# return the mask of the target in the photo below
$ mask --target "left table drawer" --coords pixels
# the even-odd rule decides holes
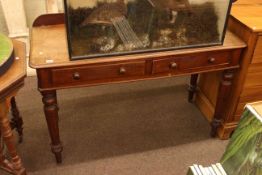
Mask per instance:
[[[81,66],[75,67],[61,68],[53,69],[52,72],[52,81],[54,85],[74,84],[91,83],[100,83],[120,80],[122,79],[126,79],[134,77],[143,76],[145,73],[145,61],[136,61],[138,62],[120,63],[113,64],[93,65]]]

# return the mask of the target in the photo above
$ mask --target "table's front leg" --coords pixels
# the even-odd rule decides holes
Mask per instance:
[[[0,104],[0,121],[1,133],[5,144],[10,156],[11,160],[11,165],[8,161],[4,156],[2,152],[0,161],[2,168],[3,168],[8,171],[11,172],[16,175],[26,175],[26,171],[22,164],[21,159],[18,155],[17,152],[13,135],[9,120],[8,115],[9,109],[6,101],[1,101]]]
[[[6,157],[4,153],[4,143],[0,142],[1,146],[0,144],[0,165],[1,169],[2,169],[10,173],[13,173],[13,165],[11,163]],[[2,135],[0,131],[0,136]]]
[[[214,137],[217,135],[217,131],[218,129],[221,125],[225,116],[225,112],[224,112],[229,104],[228,103],[230,98],[232,86],[232,84],[234,76],[234,70],[224,70],[222,74],[222,78],[219,86],[219,90],[216,103],[214,116],[212,121],[211,124],[212,129],[211,130],[211,136]]]
[[[47,123],[51,140],[51,149],[52,151],[55,155],[57,163],[61,163],[62,161],[62,152],[63,148],[60,140],[59,131],[59,126],[58,121],[59,123],[58,110],[57,99],[55,90],[51,90],[49,91],[42,91],[41,93],[43,97],[42,100],[44,104],[44,110]]]

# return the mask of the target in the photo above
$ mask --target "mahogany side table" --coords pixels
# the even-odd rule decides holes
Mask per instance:
[[[0,76],[0,129],[1,127],[0,134],[3,139],[3,141],[6,146],[8,152],[10,156],[10,161],[6,158],[3,152],[3,145],[0,146],[0,168],[1,168],[12,174],[19,175],[26,175],[26,171],[22,164],[21,159],[18,154],[15,146],[15,142],[12,130],[12,128],[16,128],[20,136],[20,142],[22,137],[22,119],[19,114],[18,110],[16,106],[15,98],[16,94],[20,88],[24,85],[24,79],[26,76],[25,45],[21,42],[17,41],[13,41],[15,54],[15,61],[9,69],[4,75]],[[10,123],[8,115],[10,108],[14,117]]]
[[[194,48],[161,52],[137,54],[113,57],[97,58],[73,61],[70,61],[68,53],[66,34],[63,14],[50,14],[41,16],[34,22],[32,31],[31,40],[30,66],[37,70],[38,84],[38,88],[43,97],[44,110],[51,140],[51,150],[55,155],[57,163],[62,163],[62,146],[59,135],[58,112],[58,108],[56,90],[67,88],[81,87],[111,83],[128,82],[132,81],[193,74],[194,75],[205,72],[223,71],[221,78],[220,88],[213,93],[218,93],[218,100],[213,117],[210,123],[211,127],[211,135],[216,137],[217,131],[221,124],[225,115],[224,110],[227,105],[227,101],[231,93],[231,87],[235,70],[239,68],[242,49],[246,47],[246,44],[232,33],[227,31],[224,45],[201,48]],[[189,102],[193,98],[196,85],[194,77],[190,83],[189,96]]]

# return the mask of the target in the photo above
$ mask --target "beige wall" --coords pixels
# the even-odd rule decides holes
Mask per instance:
[[[8,33],[6,24],[3,14],[3,8],[2,10],[1,0],[0,2],[0,33],[8,34],[6,33]]]
[[[31,27],[33,22],[36,17],[40,15],[45,13],[46,12],[45,1],[46,0],[24,0],[26,13],[27,21],[28,28],[29,27]],[[8,34],[8,32],[6,24],[4,17],[2,6],[0,0],[0,32],[3,33]]]
[[[46,12],[46,0],[24,0],[26,13],[28,26],[31,27],[33,22],[35,18],[42,14],[45,14]]]

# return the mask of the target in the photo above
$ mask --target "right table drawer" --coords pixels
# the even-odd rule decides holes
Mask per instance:
[[[207,67],[225,66],[229,64],[230,64],[230,52],[216,52],[204,53],[200,53],[197,55],[190,55],[179,57],[180,56],[169,58],[165,58],[153,61],[153,74],[164,73],[173,73],[187,71],[198,69],[204,69]]]

